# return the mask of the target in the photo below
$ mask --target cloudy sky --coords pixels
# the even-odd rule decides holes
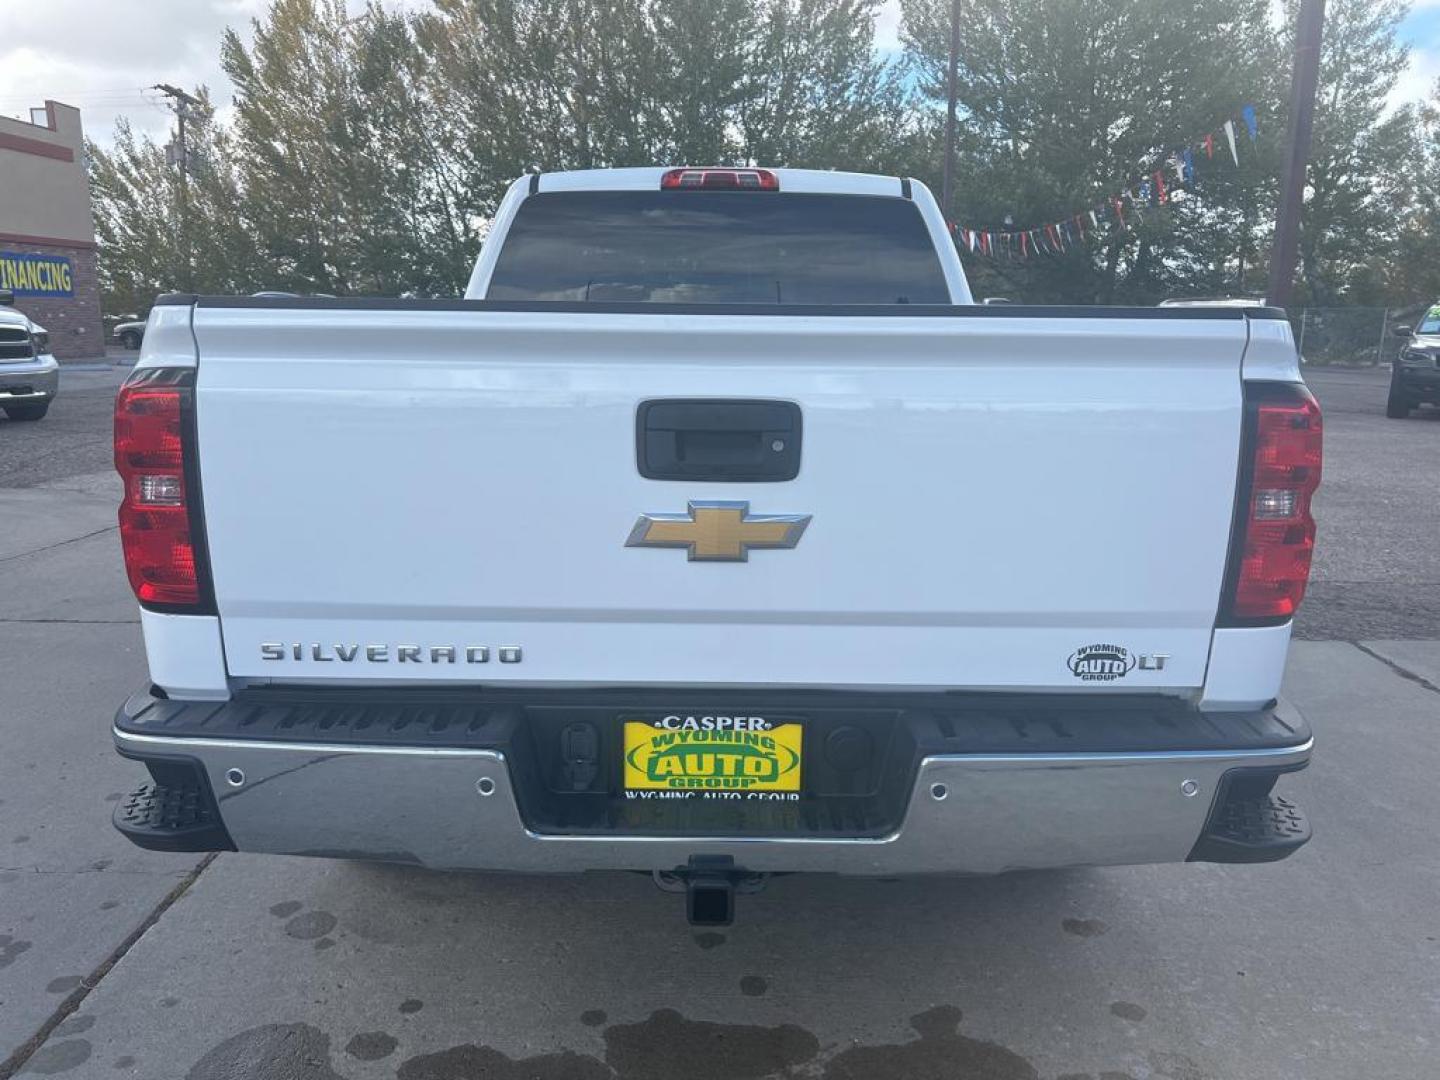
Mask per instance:
[[[137,129],[163,138],[171,120],[160,95],[147,88],[164,81],[188,88],[205,83],[222,108],[231,93],[218,61],[219,38],[228,25],[248,32],[250,20],[268,5],[263,0],[0,0],[0,114],[26,118],[28,109],[50,98],[81,107],[87,132],[103,143],[109,141],[116,116],[125,115]],[[1440,0],[1417,0],[1403,31],[1412,48],[1411,67],[1396,92],[1396,102],[1422,98],[1440,75]],[[895,48],[899,0],[887,0],[879,24],[879,47]],[[425,6],[429,0],[384,0],[390,7],[415,9]],[[346,0],[358,12],[365,0]]]

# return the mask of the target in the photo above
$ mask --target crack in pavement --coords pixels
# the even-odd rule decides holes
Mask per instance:
[[[56,618],[10,618],[0,617],[0,624],[47,624],[70,625],[127,625],[138,624],[141,620],[135,619],[78,619]]]
[[[115,525],[51,544],[35,549],[0,558],[0,564],[28,557],[63,546],[75,543],[110,532],[118,532],[118,525]]]
[[[218,854],[213,852],[205,855],[196,865],[151,911],[146,917],[59,1005],[39,1029],[7,1058],[0,1062],[0,1080],[9,1080],[24,1068],[28,1062],[63,1022],[80,1008],[87,996],[94,990],[113,968],[160,919],[169,908],[184,895]]]
[[[1440,686],[1420,675],[1408,669],[1356,640],[1351,640],[1348,642],[1359,650],[1390,668],[1395,673],[1406,680],[1416,683],[1424,689],[1436,693],[1440,693]]]
[[[182,873],[175,871],[160,871],[116,869],[112,867],[88,867],[73,869],[48,869],[31,864],[18,866],[0,866],[0,873],[12,873],[46,875],[70,875],[103,873],[109,875],[123,875],[149,877],[182,877]]]

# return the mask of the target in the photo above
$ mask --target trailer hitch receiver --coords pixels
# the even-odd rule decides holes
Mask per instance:
[[[665,891],[685,893],[688,923],[695,926],[729,926],[734,920],[736,893],[754,893],[763,888],[768,878],[767,874],[750,872],[736,866],[732,857],[695,855],[690,858],[686,867],[670,871],[657,871],[653,876],[658,887]]]

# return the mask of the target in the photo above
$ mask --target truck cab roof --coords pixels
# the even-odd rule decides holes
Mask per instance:
[[[793,193],[903,196],[905,184],[900,177],[838,171],[784,168],[764,170],[778,178],[780,191]],[[540,173],[535,188],[537,192],[586,191],[659,190],[662,176],[680,166],[657,166],[613,169],[580,170]],[[710,166],[693,166],[702,169]]]

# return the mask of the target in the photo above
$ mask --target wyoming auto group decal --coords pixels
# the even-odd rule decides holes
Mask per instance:
[[[1121,679],[1138,667],[1140,671],[1159,671],[1164,670],[1169,654],[1151,654],[1136,656],[1123,646],[1107,643],[1098,643],[1080,647],[1069,658],[1066,665],[1075,677],[1083,681],[1109,682]]]

